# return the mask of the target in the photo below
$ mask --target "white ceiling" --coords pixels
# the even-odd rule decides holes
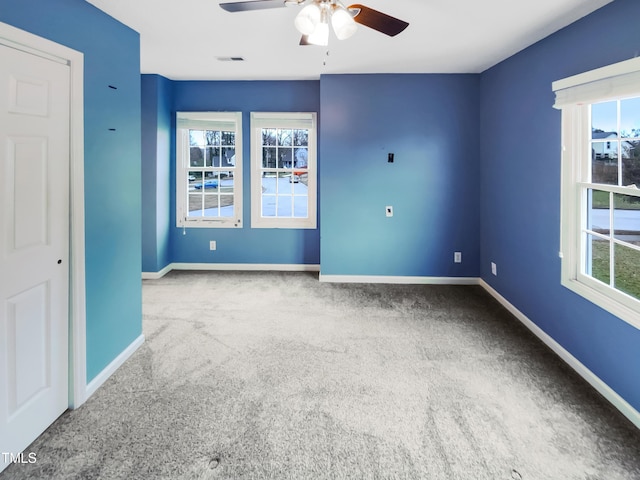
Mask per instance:
[[[220,9],[218,0],[86,0],[141,34],[141,73],[156,73],[175,80],[241,80],[318,79],[321,74],[346,73],[479,73],[526,47],[612,1],[602,0],[357,0],[367,6],[409,22],[410,26],[396,37],[389,37],[360,25],[354,37],[340,42],[331,34],[329,47],[299,46],[300,35],[292,23],[301,6],[246,12],[230,13]],[[243,56],[245,62],[221,62],[217,57]]]

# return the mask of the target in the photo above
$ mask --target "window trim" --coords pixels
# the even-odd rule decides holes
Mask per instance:
[[[590,164],[584,158],[591,158],[590,152],[585,150],[590,146],[591,130],[589,110],[589,104],[628,97],[640,96],[640,57],[553,82],[552,88],[556,95],[554,107],[562,111],[561,198],[560,252],[561,264],[561,284],[567,288],[635,327],[640,329],[640,301],[587,275],[581,254],[585,251],[583,228],[587,223],[586,199],[582,198],[588,186]],[[595,188],[624,194],[629,192],[624,187],[597,184]]]
[[[175,204],[176,226],[180,228],[243,228],[243,208],[242,204],[243,194],[242,127],[242,112],[176,112],[176,199]],[[188,127],[219,129],[221,124],[235,124],[235,157],[234,180],[234,217],[189,217],[187,213],[188,203],[186,185],[187,173],[190,168],[188,164],[189,154],[183,150],[189,148],[188,135]]]
[[[313,112],[252,112],[250,117],[251,145],[251,228],[317,229],[317,224],[317,132],[317,114]],[[309,128],[307,169],[308,173],[307,195],[308,201],[308,217],[302,218],[262,217],[262,170],[261,166],[262,156],[262,139],[261,132],[262,128]]]

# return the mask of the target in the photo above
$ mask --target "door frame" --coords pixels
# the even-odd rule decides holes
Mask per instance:
[[[83,53],[4,23],[0,22],[0,44],[67,65],[70,69],[70,93],[69,186],[70,190],[69,203],[70,226],[69,237],[70,260],[69,275],[69,350],[68,373],[69,384],[68,401],[69,408],[78,408],[87,398],[86,363],[86,314],[85,249],[84,194],[84,90],[83,86],[84,58]]]

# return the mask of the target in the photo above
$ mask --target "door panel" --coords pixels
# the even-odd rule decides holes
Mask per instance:
[[[9,383],[16,386],[9,391],[9,406],[8,410],[9,418],[13,417],[20,409],[26,406],[28,402],[37,398],[38,394],[50,387],[50,372],[51,366],[48,360],[48,347],[50,340],[49,335],[51,330],[50,319],[48,313],[48,284],[40,284],[7,300],[7,310],[8,370],[14,378],[10,379]]]
[[[8,147],[7,170],[9,183],[8,188],[8,196],[13,198],[14,207],[7,211],[10,240],[14,241],[8,245],[10,255],[16,250],[47,245],[47,200],[48,194],[47,173],[48,161],[46,147],[46,138],[40,137],[28,137],[16,138],[8,138]]]
[[[66,409],[68,404],[69,260],[69,139],[70,71],[67,65],[0,44],[0,185],[0,452],[20,453]],[[0,457],[0,471],[6,466],[9,456]]]
[[[49,103],[49,82],[45,79],[21,77],[10,75],[9,80],[9,106],[8,111],[11,113],[19,113],[29,115],[47,116]]]

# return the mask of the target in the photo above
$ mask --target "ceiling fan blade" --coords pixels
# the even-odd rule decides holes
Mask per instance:
[[[358,23],[373,29],[390,36],[394,36],[402,32],[402,31],[410,24],[401,20],[378,11],[360,4],[349,5],[348,10],[355,11],[354,20]]]
[[[224,3],[220,3],[221,8],[229,12],[238,12],[268,9],[285,7],[285,0],[250,0],[246,1],[232,2]]]

